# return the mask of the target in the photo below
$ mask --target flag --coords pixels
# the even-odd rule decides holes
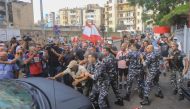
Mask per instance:
[[[91,42],[95,43],[100,40],[102,40],[102,38],[98,30],[94,24],[89,25],[91,24],[86,24],[86,26],[85,26],[83,31],[82,38],[85,40],[91,41]]]

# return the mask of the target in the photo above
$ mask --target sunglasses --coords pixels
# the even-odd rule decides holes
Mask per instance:
[[[21,52],[19,52],[15,54],[21,55],[24,53]]]

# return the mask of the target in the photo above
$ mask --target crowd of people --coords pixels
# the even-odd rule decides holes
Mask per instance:
[[[59,81],[75,89],[89,98],[94,105],[96,109],[109,109],[109,101],[108,97],[110,88],[112,89],[116,98],[115,104],[122,106],[124,105],[123,99],[130,102],[130,95],[132,91],[132,84],[136,82],[139,96],[142,100],[141,105],[150,105],[150,96],[151,90],[154,85],[157,89],[156,97],[165,98],[159,84],[159,78],[162,73],[165,77],[169,73],[174,95],[179,94],[179,100],[183,100],[184,98],[180,88],[183,81],[182,80],[183,76],[187,74],[189,65],[188,56],[185,55],[179,47],[179,45],[174,37],[167,37],[161,34],[161,38],[152,37],[148,34],[144,37],[127,37],[121,42],[121,46],[119,48],[115,47],[112,40],[105,41],[94,43],[84,41],[70,42],[65,41],[61,43],[52,41],[45,45],[33,42],[25,37],[18,39],[13,37],[10,42],[0,42],[0,79],[13,79],[20,78],[41,77]],[[126,94],[123,98],[119,89],[126,89]]]

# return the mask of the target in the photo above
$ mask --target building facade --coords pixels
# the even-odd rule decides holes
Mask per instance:
[[[50,13],[45,15],[45,26],[48,27],[54,27],[52,26],[56,25],[56,13],[54,12],[50,12]]]
[[[12,26],[10,27],[25,28],[32,27],[34,23],[33,6],[33,4],[28,2],[24,2],[15,0],[9,0],[6,4],[5,0],[1,0],[0,3],[0,25],[5,25],[9,27]],[[6,9],[6,5],[7,7],[7,12]]]
[[[92,20],[95,25],[99,28],[101,24],[102,25],[104,23],[103,16],[103,8],[101,7],[97,4],[90,4],[86,6],[83,10],[83,26],[87,25],[86,24],[87,19],[88,20]]]
[[[115,32],[116,31],[117,19],[117,0],[108,0],[105,5],[104,8],[105,23],[106,31],[114,31]]]
[[[143,7],[142,7],[138,5],[136,5],[135,8],[135,16],[136,24],[136,28],[135,28],[137,32],[143,32],[144,30],[144,25],[142,19]]]
[[[5,26],[6,24],[6,5],[5,7],[6,3],[2,0],[0,0],[0,24],[1,26]]]
[[[122,31],[128,31],[132,32],[130,31],[135,31],[136,27],[136,21],[135,21],[136,19],[135,6],[131,6],[129,2],[126,0],[118,0],[117,3],[117,14],[118,12],[117,17],[117,31],[121,30]]]
[[[83,23],[83,17],[82,8],[75,8],[71,9],[65,8],[64,9],[60,9],[59,12],[60,25],[63,26],[81,26]]]
[[[15,2],[11,2],[10,4],[11,6],[9,12],[9,19],[11,23],[12,21],[12,25],[15,27],[21,28],[25,28],[32,27],[34,23],[33,7],[33,4],[31,3],[18,1],[18,3],[16,0]]]
[[[130,32],[143,31],[142,13],[142,7],[138,6],[133,6],[127,1],[129,0],[107,0],[107,1],[104,7],[105,9],[104,8],[105,14],[104,12],[105,18],[105,26],[109,29],[115,32],[116,31],[120,32],[121,31],[126,31]]]

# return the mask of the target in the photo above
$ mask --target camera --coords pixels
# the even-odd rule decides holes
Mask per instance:
[[[50,50],[50,49],[55,47],[55,44],[48,44],[45,46],[45,50]]]
[[[33,40],[32,39],[30,36],[26,35],[24,37],[23,35],[23,40],[28,42]]]

